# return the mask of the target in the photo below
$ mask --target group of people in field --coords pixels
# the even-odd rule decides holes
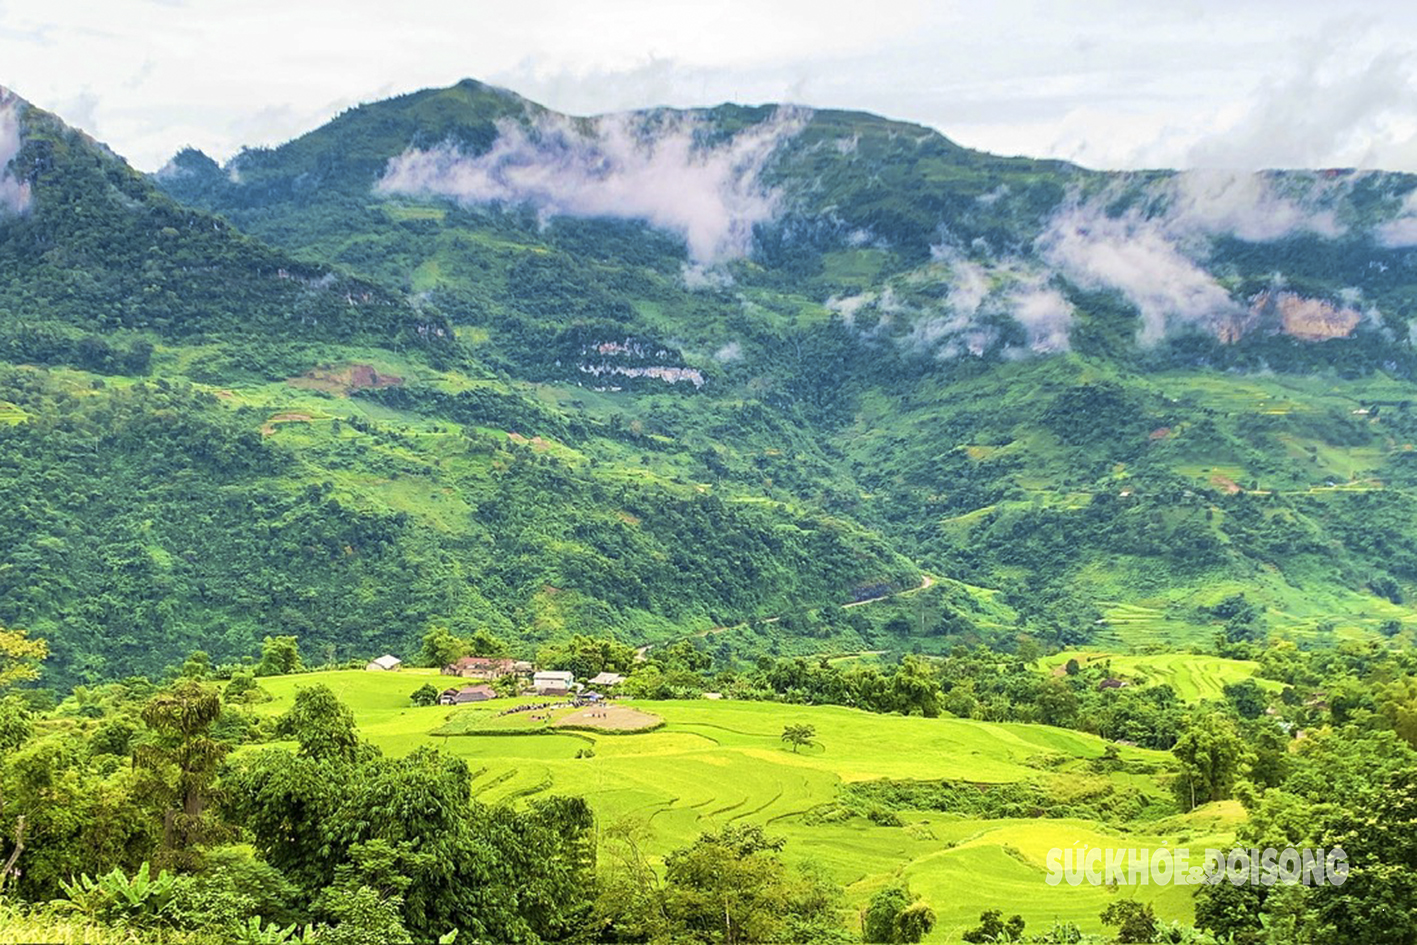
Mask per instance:
[[[589,707],[593,710],[589,713],[591,717],[606,717],[608,713],[608,704],[600,699],[582,699],[577,697],[560,702],[545,702],[513,706],[498,713],[497,718],[517,713],[528,712],[534,713],[564,707],[568,707],[577,709]],[[549,713],[544,715],[532,715],[530,719],[542,721],[549,720]]]

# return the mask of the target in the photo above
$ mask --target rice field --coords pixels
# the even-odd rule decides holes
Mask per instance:
[[[264,713],[282,713],[301,686],[325,682],[355,711],[363,736],[389,754],[400,755],[429,744],[465,759],[475,775],[474,790],[482,801],[517,803],[555,792],[585,796],[603,824],[630,817],[648,823],[656,856],[688,843],[701,832],[737,822],[759,823],[788,839],[787,857],[815,863],[845,887],[853,910],[883,885],[901,876],[936,909],[940,921],[929,942],[955,941],[989,907],[1020,913],[1039,931],[1060,918],[1100,932],[1098,915],[1115,894],[1104,888],[1047,885],[1045,863],[1049,848],[1214,845],[1227,838],[1228,826],[1173,817],[1162,834],[1146,835],[1083,820],[981,820],[935,811],[901,811],[902,826],[879,826],[859,816],[822,824],[807,813],[836,799],[843,783],[884,778],[1009,783],[1064,776],[1102,754],[1105,742],[1085,734],[1043,726],[877,715],[842,707],[703,700],[638,704],[666,721],[663,727],[648,733],[622,734],[531,728],[521,735],[497,714],[513,703],[505,698],[467,707],[412,707],[407,696],[424,683],[441,679],[431,670],[390,672],[339,671],[260,680],[275,699],[257,708]],[[1168,918],[1190,918],[1190,895],[1184,887],[1152,887],[1131,890]],[[814,725],[817,742],[795,753],[779,739],[785,724]],[[1228,679],[1236,668],[1193,667],[1187,671],[1195,692],[1212,685],[1215,672]],[[1160,793],[1164,789],[1154,776],[1113,774],[1118,783]],[[1168,755],[1124,747],[1122,757],[1164,769]],[[489,734],[433,735],[432,731],[495,731]],[[594,757],[577,757],[593,746]]]
[[[1065,651],[1047,658],[1042,665],[1050,672],[1059,672],[1070,659],[1076,659],[1082,667],[1105,662],[1116,676],[1150,684],[1168,684],[1175,690],[1179,698],[1189,703],[1222,698],[1224,687],[1254,676],[1259,664],[1252,661],[1236,660],[1206,655],[1175,653],[1148,655],[1123,655],[1112,652],[1092,650]],[[1271,680],[1256,680],[1263,686],[1278,686]]]

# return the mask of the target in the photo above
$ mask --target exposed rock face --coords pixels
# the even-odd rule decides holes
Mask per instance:
[[[1318,341],[1349,336],[1361,321],[1361,313],[1350,307],[1339,307],[1325,300],[1304,297],[1291,292],[1277,291],[1264,291],[1252,298],[1250,313],[1266,324],[1275,324],[1279,331],[1301,340]]]

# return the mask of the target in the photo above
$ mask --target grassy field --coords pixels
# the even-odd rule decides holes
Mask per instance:
[[[986,907],[1021,912],[1036,929],[1062,918],[1099,931],[1098,914],[1116,894],[1104,888],[1049,886],[1044,882],[1048,848],[1191,846],[1195,851],[1227,841],[1236,810],[1206,811],[1137,828],[1143,832],[1070,819],[982,820],[933,811],[901,811],[902,826],[879,826],[859,816],[824,823],[808,813],[834,801],[842,784],[883,778],[968,781],[984,784],[1110,779],[1116,788],[1162,795],[1158,772],[1169,760],[1165,754],[1124,747],[1130,771],[1098,775],[1087,764],[1103,752],[1104,741],[1079,733],[1041,726],[875,715],[847,708],[704,701],[641,703],[638,707],[665,720],[662,728],[642,734],[555,731],[522,715],[496,717],[512,700],[467,707],[411,707],[407,695],[437,675],[431,671],[407,670],[394,673],[332,672],[261,680],[274,699],[259,711],[278,714],[291,704],[298,687],[326,683],[355,711],[364,737],[394,756],[431,744],[468,760],[480,799],[515,803],[553,792],[586,796],[603,824],[630,817],[649,823],[657,856],[688,843],[701,831],[740,821],[762,824],[788,839],[788,857],[820,865],[845,887],[853,910],[894,877],[905,877],[939,914],[940,923],[930,941],[955,941]],[[1190,917],[1190,893],[1182,887],[1142,887],[1133,891],[1169,919]],[[818,743],[795,753],[779,740],[784,724],[815,725]],[[492,733],[432,736],[434,730]],[[593,746],[594,758],[576,757]]]

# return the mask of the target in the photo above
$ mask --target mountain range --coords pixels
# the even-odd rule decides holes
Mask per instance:
[[[639,645],[733,627],[711,639],[725,662],[765,653],[942,652],[960,642],[1094,644],[1137,649],[1246,642],[1226,621],[1238,594],[1258,604],[1268,632],[1306,642],[1403,630],[1417,582],[1413,325],[1417,264],[1417,176],[1365,170],[1113,172],[968,150],[930,129],[863,113],[739,104],[573,118],[472,80],[357,107],[281,147],[245,150],[224,164],[189,148],[147,177],[86,135],[7,92],[0,105],[0,619],[51,641],[50,676],[67,682],[158,671],[197,647],[224,661],[252,655],[264,634],[291,634],[331,661],[413,649],[429,625],[490,629],[521,649],[575,632],[608,633]],[[933,574],[929,614],[843,612],[837,605],[917,586]]]

